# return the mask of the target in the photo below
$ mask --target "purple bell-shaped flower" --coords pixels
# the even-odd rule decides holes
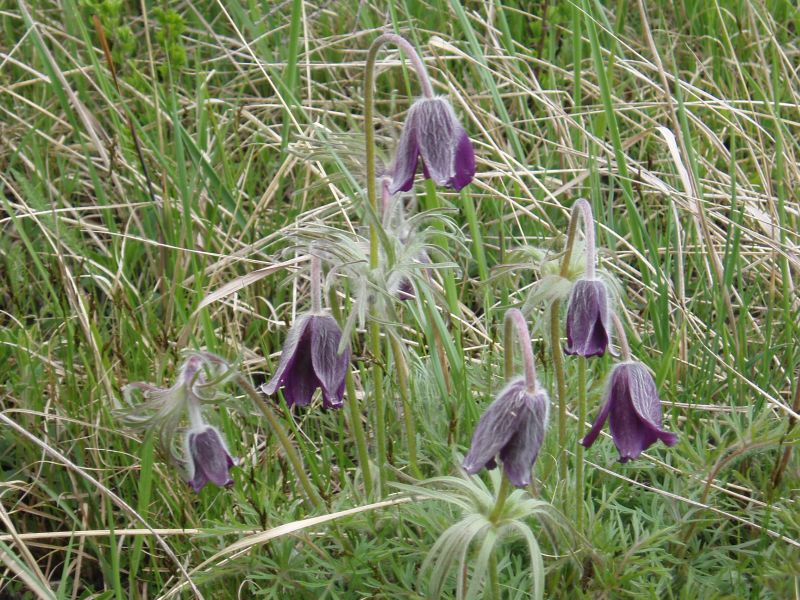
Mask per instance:
[[[584,279],[577,280],[574,284],[567,304],[566,325],[567,345],[564,350],[565,354],[585,357],[602,356],[608,347],[610,339],[610,312],[608,294],[605,283],[599,279]]]
[[[448,100],[442,97],[424,97],[415,101],[409,110],[398,145],[392,172],[392,181],[389,188],[391,194],[411,189],[416,171],[419,157],[422,156],[424,176],[433,180],[438,185],[446,186],[458,191],[468,184],[474,176],[476,169],[474,149],[470,140]]]
[[[203,423],[194,427],[187,432],[185,440],[186,450],[186,462],[188,473],[188,482],[195,492],[199,492],[209,481],[220,487],[232,485],[234,480],[230,477],[229,470],[238,463],[230,454],[225,443],[217,429],[212,426]]]
[[[654,380],[648,369],[642,363],[629,360],[615,365],[610,374],[605,393],[604,403],[589,432],[580,443],[587,448],[594,443],[607,419],[610,423],[610,428],[613,440],[619,452],[621,463],[638,458],[642,452],[658,440],[672,447],[677,441],[677,435],[662,429],[662,408]]]
[[[299,317],[288,333],[277,369],[270,381],[262,387],[262,391],[269,395],[273,395],[282,384],[284,388],[284,396],[288,405],[306,406],[310,403],[314,392],[318,387],[322,390],[324,408],[338,408],[342,406],[346,375],[350,359],[350,350],[348,346],[340,355],[338,349],[341,339],[342,333],[335,319],[331,316],[318,314],[307,314]]]

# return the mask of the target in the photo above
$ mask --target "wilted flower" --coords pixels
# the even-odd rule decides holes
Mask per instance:
[[[612,369],[606,389],[604,403],[590,431],[580,443],[587,448],[593,444],[606,420],[609,419],[612,437],[620,455],[620,461],[624,463],[631,459],[638,458],[641,453],[659,439],[669,446],[673,446],[677,441],[677,435],[662,429],[662,409],[655,383],[649,371],[641,362],[627,361],[618,364]]]
[[[564,350],[566,354],[587,357],[603,355],[609,344],[610,320],[610,312],[608,294],[605,283],[599,279],[589,279],[583,278],[576,281],[572,287],[567,306],[566,323],[567,345]]]
[[[348,345],[340,355],[338,349],[342,336],[341,329],[333,317],[320,314],[307,314],[299,317],[288,333],[277,369],[270,381],[262,387],[262,391],[269,395],[274,394],[280,386],[284,385],[284,396],[288,405],[306,406],[310,403],[314,392],[319,387],[322,391],[324,408],[340,408],[343,403],[345,379],[350,359],[350,350]]]
[[[503,466],[503,471],[513,485],[520,487],[528,485],[531,480],[531,470],[541,448],[547,423],[549,408],[549,400],[546,392],[537,385],[534,392],[530,392],[524,377],[518,377],[509,382],[482,416],[473,435],[471,447],[462,465],[468,474],[475,474],[483,468],[493,469],[496,465],[496,457],[499,456]]]
[[[417,99],[410,108],[397,148],[397,152],[392,170],[392,180],[389,190],[391,194],[411,189],[417,166],[418,158],[422,157],[424,175],[439,185],[445,185],[457,191],[461,189],[471,181],[476,171],[474,150],[471,142],[448,100],[442,97],[431,97]]]
[[[209,481],[220,487],[232,485],[234,480],[230,477],[229,470],[238,463],[230,454],[218,430],[212,426],[203,424],[194,427],[187,432],[185,439],[185,451],[189,485],[198,493]]]

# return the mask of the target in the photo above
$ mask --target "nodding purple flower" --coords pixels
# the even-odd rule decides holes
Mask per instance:
[[[579,279],[573,285],[567,306],[566,323],[567,345],[563,352],[570,355],[578,355],[583,357],[602,356],[608,347],[610,335],[610,312],[608,294],[605,283],[598,279]]]
[[[346,375],[350,359],[350,350],[348,345],[340,355],[338,349],[342,336],[341,330],[333,317],[319,314],[307,314],[299,317],[288,333],[277,369],[270,381],[262,387],[262,391],[269,395],[274,394],[280,386],[284,385],[284,396],[288,405],[306,406],[310,403],[316,387],[322,390],[324,408],[338,408],[342,406]]]
[[[468,184],[474,176],[476,170],[474,149],[470,140],[448,100],[442,97],[431,97],[417,99],[409,110],[398,145],[392,172],[392,179],[389,190],[392,195],[400,191],[409,191],[412,187],[419,157],[422,157],[424,175],[439,185],[447,186],[458,191]]]
[[[631,361],[619,363],[612,369],[606,389],[604,403],[591,429],[580,443],[588,448],[594,443],[607,419],[610,421],[610,427],[613,440],[619,452],[621,463],[638,458],[643,451],[660,439],[668,446],[673,446],[677,441],[677,435],[662,429],[662,409],[655,383],[649,371],[642,363]]]
[[[524,377],[518,377],[509,382],[482,416],[474,433],[470,449],[462,465],[468,474],[475,474],[483,468],[492,469],[496,467],[496,458],[499,456],[505,474],[513,485],[520,487],[528,485],[531,480],[531,471],[543,442],[549,411],[549,400],[546,392],[537,385],[536,391],[531,392]]]
[[[225,443],[217,429],[209,425],[201,424],[194,427],[188,431],[185,439],[186,453],[186,461],[188,472],[188,482],[195,492],[201,491],[206,484],[210,482],[220,487],[228,486],[233,484],[233,480],[230,476],[229,470],[238,463],[230,454]]]

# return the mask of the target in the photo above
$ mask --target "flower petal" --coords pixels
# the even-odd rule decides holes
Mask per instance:
[[[283,391],[285,400],[289,406],[307,406],[311,402],[315,389],[320,386],[320,382],[315,372],[312,357],[312,324],[310,320],[298,345],[291,365],[285,373],[283,379],[284,387]]]
[[[547,423],[549,408],[549,400],[545,391],[539,390],[533,395],[526,393],[526,403],[522,410],[523,417],[520,421],[517,430],[500,452],[504,472],[511,483],[517,487],[523,487],[529,484],[531,480],[531,472],[543,442]]]
[[[473,435],[470,449],[463,462],[463,467],[468,474],[475,474],[490,463],[499,453],[517,431],[521,420],[527,418],[523,411],[525,407],[527,394],[524,379],[520,377],[511,381],[501,392],[481,417]]]
[[[608,332],[609,320],[609,311],[607,291],[603,282],[597,279],[579,279],[573,286],[568,302],[566,320],[567,345],[564,350],[566,354],[587,357],[603,355],[608,346],[609,338]]]
[[[449,102],[445,98],[419,99],[415,104],[419,113],[418,117],[417,135],[419,150],[425,165],[426,173],[437,185],[450,185],[456,174],[454,165],[455,161],[456,151],[461,141],[460,133],[463,131]]]
[[[460,191],[464,187],[470,183],[474,177],[476,170],[475,155],[472,143],[466,131],[460,127],[454,160],[454,175],[450,180],[448,185],[456,191]]]
[[[389,186],[389,193],[393,195],[399,192],[409,191],[413,185],[419,157],[419,149],[414,106],[412,105],[403,128],[400,138],[397,145],[394,163],[391,170],[392,174],[392,180]]]
[[[197,492],[209,481],[220,487],[230,485],[233,481],[229,474],[230,468],[234,466],[235,462],[229,453],[219,432],[213,426],[203,426],[188,433],[188,445],[194,474],[189,483]]]
[[[298,317],[290,329],[285,340],[278,366],[270,381],[261,387],[262,391],[268,395],[274,394],[283,383],[286,377],[287,371],[291,370],[298,352],[298,347],[309,322],[310,316],[306,314]]]
[[[605,423],[608,418],[611,406],[612,398],[610,392],[610,385],[607,386],[604,398],[604,403],[590,430],[580,442],[585,448],[590,448],[596,440]]]
[[[342,332],[334,318],[326,316],[314,316],[310,326],[311,339],[310,344],[310,353],[314,372],[322,389],[325,406],[329,408],[340,407],[342,402],[345,378],[350,361],[350,350],[349,346],[339,355],[337,351],[342,337]]]

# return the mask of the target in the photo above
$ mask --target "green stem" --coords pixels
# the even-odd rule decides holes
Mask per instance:
[[[370,497],[373,491],[372,473],[370,467],[366,441],[366,436],[363,428],[361,411],[351,370],[347,369],[345,384],[346,382],[347,405],[350,423],[356,443],[358,458],[367,497]],[[329,294],[329,302],[334,318],[341,323],[341,311],[335,291],[331,290]]]
[[[386,437],[385,433],[386,421],[386,412],[385,399],[383,393],[383,369],[381,364],[382,356],[382,350],[380,333],[378,321],[374,318],[369,322],[369,340],[373,363],[372,369],[373,393],[376,408],[375,414],[376,460],[379,478],[379,493],[382,498],[385,494],[386,478]]]
[[[319,511],[326,509],[324,502],[306,474],[302,460],[296,451],[284,428],[270,406],[265,402],[263,398],[243,375],[237,376],[237,382],[266,418],[271,429],[278,439],[294,471],[304,490],[310,504]]]
[[[566,390],[563,354],[560,337],[560,320],[559,316],[560,300],[555,300],[550,307],[550,348],[557,384],[558,406],[558,434],[559,450],[558,454],[559,476],[560,480],[565,481],[568,473],[564,451],[566,446]]]
[[[503,473],[502,477],[500,489],[499,489],[493,510],[489,517],[490,522],[496,525],[501,515],[507,498],[511,488],[511,484],[508,478]]]
[[[584,508],[584,447],[578,442],[576,451],[576,528],[579,533],[583,531]],[[587,359],[583,357],[578,357],[578,419],[577,440],[580,442],[584,435],[586,415],[587,399],[586,383],[587,375]]]
[[[490,555],[488,569],[491,592],[491,597],[495,600],[501,600],[498,570],[498,563],[496,553],[496,547]]]
[[[419,468],[417,458],[416,431],[409,394],[410,392],[410,384],[406,359],[399,341],[394,335],[390,335],[390,341],[397,373],[398,383],[403,410],[404,423],[406,431],[409,459],[409,467],[415,478],[422,479],[422,474]]]

